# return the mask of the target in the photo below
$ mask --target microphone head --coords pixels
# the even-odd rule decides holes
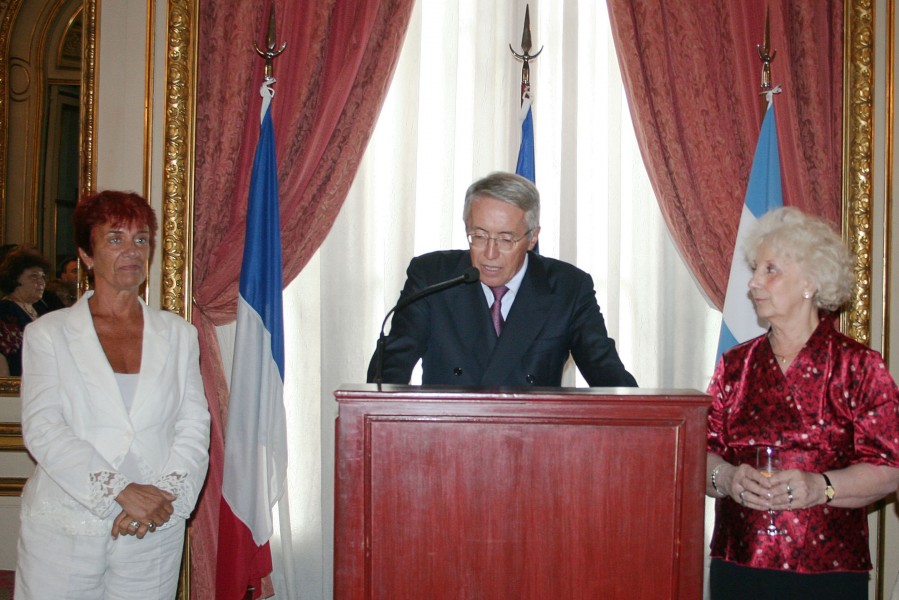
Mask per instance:
[[[479,281],[479,272],[477,268],[472,266],[465,270],[463,274],[463,282],[470,283]]]

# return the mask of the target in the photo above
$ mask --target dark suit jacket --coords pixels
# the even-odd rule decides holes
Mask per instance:
[[[470,386],[560,386],[564,366],[570,353],[591,387],[637,386],[633,376],[626,371],[606,330],[603,317],[596,302],[592,279],[588,274],[565,262],[529,253],[529,264],[500,337],[495,334],[484,293],[479,283],[463,284],[423,297],[395,313],[385,347],[382,376],[385,383],[408,384],[416,362],[421,358],[423,369],[422,383]],[[430,253],[413,259],[407,270],[407,280],[401,295],[402,299],[425,287],[462,274],[471,264],[469,251],[454,250]],[[375,379],[376,354],[369,365],[368,382]]]

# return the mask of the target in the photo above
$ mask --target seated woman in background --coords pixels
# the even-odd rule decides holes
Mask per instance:
[[[710,590],[712,599],[867,599],[869,562],[866,506],[896,490],[899,479],[899,392],[880,354],[835,330],[835,312],[849,300],[854,280],[850,253],[832,228],[823,221],[787,207],[764,215],[746,241],[746,256],[753,271],[748,287],[757,315],[771,325],[768,333],[726,351],[717,367],[708,391],[712,398],[708,429],[707,494],[717,499],[715,525],[711,548]]]
[[[25,326],[50,310],[42,300],[46,283],[46,272],[49,268],[49,264],[40,254],[28,248],[20,247],[9,252],[0,264],[0,290],[5,296],[0,302],[0,353],[5,359],[5,365],[0,362],[0,376],[21,376],[21,364],[22,338]],[[2,372],[4,365],[7,372]]]

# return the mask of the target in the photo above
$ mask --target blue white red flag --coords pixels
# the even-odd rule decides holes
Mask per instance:
[[[282,272],[277,164],[273,123],[270,109],[274,80],[267,80],[259,91],[263,97],[260,134],[254,158],[247,209],[245,245],[240,277],[236,331],[225,443],[216,591],[219,598],[242,598],[248,584],[260,591],[259,580],[271,572],[271,555],[268,542],[273,532],[272,510],[283,493],[287,461],[286,420],[283,397],[284,353],[282,297]]]
[[[762,215],[769,211],[783,206],[783,199],[775,112],[773,98],[780,91],[779,87],[768,93],[768,105],[759,136],[746,193],[733,256],[722,316],[722,323],[716,360],[729,348],[760,335],[766,331],[767,325],[757,318],[748,290],[748,282],[753,274],[743,258],[743,248],[746,237]]]

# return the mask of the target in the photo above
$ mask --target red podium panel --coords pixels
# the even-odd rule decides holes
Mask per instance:
[[[335,515],[335,599],[445,599],[696,599],[702,597],[705,448],[707,397],[699,392],[627,389],[470,390],[403,386],[357,386],[338,389]]]

